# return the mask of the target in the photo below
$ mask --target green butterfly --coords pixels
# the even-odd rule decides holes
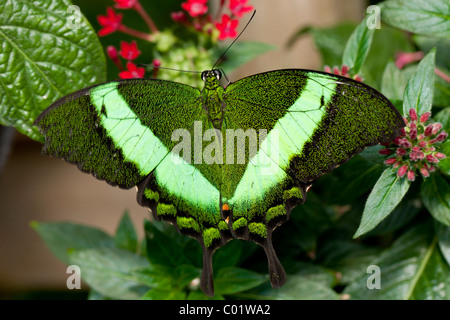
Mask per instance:
[[[34,122],[45,136],[44,152],[76,164],[80,170],[93,174],[97,178],[125,189],[138,186],[137,200],[139,204],[150,208],[155,218],[172,222],[177,230],[198,240],[203,249],[203,268],[200,288],[208,295],[214,295],[212,260],[213,252],[233,238],[253,241],[262,246],[267,255],[272,287],[280,287],[286,281],[286,275],[274,251],[271,240],[273,230],[287,220],[293,207],[306,201],[306,191],[317,178],[345,162],[368,146],[391,141],[405,124],[401,116],[387,98],[365,84],[346,78],[322,72],[297,69],[286,69],[252,75],[224,87],[220,85],[221,72],[217,70],[203,71],[204,90],[175,82],[152,79],[132,79],[108,82],[81,90],[58,100],[42,113]]]

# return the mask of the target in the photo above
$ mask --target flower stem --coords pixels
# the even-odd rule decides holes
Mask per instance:
[[[450,83],[450,76],[449,76],[439,69],[437,68],[435,68],[434,73],[443,79],[447,82]]]
[[[117,30],[129,35],[133,36],[137,38],[145,40],[150,42],[153,41],[153,36],[150,34],[139,31],[128,27],[122,24],[118,27],[118,29]]]
[[[143,19],[146,23],[150,29],[152,33],[159,33],[159,31],[158,29],[151,18],[139,2],[140,1],[137,1],[133,8],[134,8]]]

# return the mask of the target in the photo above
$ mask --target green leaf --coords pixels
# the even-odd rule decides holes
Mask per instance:
[[[314,40],[316,46],[320,52],[322,57],[322,63],[331,66],[336,66],[342,63],[342,57],[345,47],[346,42],[351,34],[354,30],[356,26],[354,23],[344,23],[328,28],[321,29],[315,28],[311,28],[311,34]]]
[[[383,73],[381,87],[381,91],[385,96],[391,100],[403,100],[406,86],[409,80],[413,74],[416,68],[415,66],[405,68],[401,70],[396,67],[394,62],[390,61],[387,65]]]
[[[126,211],[123,216],[117,229],[114,239],[115,243],[117,247],[123,249],[128,250],[132,252],[136,252],[138,243],[137,234],[129,215],[130,214]]]
[[[185,255],[180,244],[173,239],[156,228],[150,221],[146,220],[144,224],[146,235],[146,252],[148,260],[153,264],[157,264],[166,265],[173,267],[185,264],[190,264],[190,260]]]
[[[102,48],[94,31],[84,16],[75,14],[70,9],[71,2],[67,0],[41,1],[23,1],[7,0],[0,3],[0,41],[2,45],[0,49],[0,72],[2,76],[2,84],[0,88],[0,124],[11,126],[33,139],[43,141],[42,137],[37,128],[33,126],[33,122],[40,113],[53,102],[59,98],[91,84],[104,81],[106,77],[105,67],[106,63]]]
[[[341,273],[340,284],[347,284],[353,282],[361,273],[369,263],[379,255],[381,249],[367,246],[360,243],[356,243],[348,240],[336,240],[332,241],[328,241],[320,250],[317,257],[323,265],[336,271]]]
[[[332,198],[327,198],[327,202],[345,205],[357,199],[372,188],[384,170],[385,165],[381,163],[377,163],[367,160],[369,156],[368,149],[366,151],[365,155],[358,155],[352,158],[347,165],[338,167],[334,173],[339,179],[336,181],[336,185],[331,187],[332,191]],[[378,152],[375,153],[376,158],[380,158]],[[345,188],[341,188],[343,183],[345,184]]]
[[[421,61],[413,75],[409,81],[405,90],[403,101],[404,101],[403,108],[403,114],[408,115],[411,108],[415,109],[419,115],[432,110],[431,109],[433,100],[434,80],[435,56],[436,50],[432,49]]]
[[[421,197],[423,202],[425,206],[434,218],[445,225],[450,226],[450,186],[446,179],[437,174],[431,174],[431,176],[424,181],[421,186]]]
[[[136,277],[140,283],[144,284],[150,287],[169,291],[178,288],[182,289],[190,283],[194,278],[200,278],[201,270],[191,265],[182,265],[175,268],[159,265],[149,265],[147,267],[131,271],[131,274]]]
[[[390,215],[389,215],[367,234],[367,236],[380,236],[389,232],[397,230],[403,227],[409,223],[423,208],[419,200],[418,202],[416,197],[411,197],[409,200],[406,196],[405,199],[399,203],[399,205],[394,209]]]
[[[345,47],[343,57],[342,64],[349,66],[352,72],[355,74],[359,72],[362,65],[368,54],[372,41],[374,33],[375,28],[369,28],[367,24],[367,17],[359,24],[350,37]]]
[[[145,258],[122,249],[114,248],[97,248],[95,249],[89,249],[77,250],[70,252],[69,256],[71,264],[78,265],[81,270],[81,278],[93,289],[103,295],[109,297],[116,299],[139,299],[149,288],[138,280],[140,279],[133,275],[132,271],[136,269],[148,266],[148,262]]]
[[[224,300],[224,297],[216,293],[213,297],[206,296],[201,290],[196,290],[190,292],[187,298],[189,300]]]
[[[450,107],[447,107],[434,115],[433,117],[436,122],[440,122],[443,126],[443,130],[447,131],[448,133],[450,130]]]
[[[375,185],[368,198],[365,206],[360,225],[353,238],[355,238],[369,232],[391,213],[400,202],[410,187],[410,182],[405,178],[400,178],[390,169],[386,169],[381,176]]]
[[[341,299],[339,295],[329,287],[320,282],[312,280],[300,275],[289,275],[285,284],[281,288],[275,289],[268,284],[259,288],[236,295],[237,297],[245,299],[266,300],[336,300]]]
[[[383,21],[398,28],[414,33],[444,38],[450,38],[450,10],[447,0],[430,0],[426,1],[418,0],[390,0],[382,2],[381,12]]]
[[[227,267],[219,270],[214,278],[214,285],[215,293],[220,295],[231,294],[237,293],[243,291],[248,290],[268,281],[268,277],[252,271],[235,267]]]
[[[360,277],[351,283],[343,292],[349,294],[351,299],[377,299],[381,300],[392,299],[443,299],[448,300],[450,297],[450,269],[446,262],[442,256],[437,245],[437,239],[433,234],[430,224],[425,223],[407,231],[395,241],[393,245],[382,253],[369,264],[371,265],[378,266],[380,271],[379,276],[380,289],[369,289],[367,284],[372,280],[368,278],[376,274],[371,273],[362,273]]]
[[[226,60],[219,66],[227,72],[225,73],[230,73],[242,65],[248,62],[262,54],[272,50],[276,50],[276,47],[267,43],[251,41],[245,41],[241,42],[238,42],[234,44],[232,49],[227,52]],[[220,53],[223,53],[223,49],[221,49]]]
[[[186,299],[186,292],[179,290],[164,290],[156,288],[152,288],[144,294],[141,298],[143,300],[182,300]]]
[[[447,226],[441,223],[436,220],[434,220],[434,226],[438,240],[439,247],[442,254],[446,260],[448,265],[450,266],[450,227]]]
[[[440,170],[441,171],[448,176],[450,176],[450,139],[443,144],[441,146],[439,150],[441,152],[445,154],[446,156],[447,157],[441,160],[440,161],[438,165]]]
[[[69,258],[67,254],[69,249],[79,250],[81,249],[107,247],[110,248],[115,246],[113,238],[109,235],[101,230],[91,227],[65,222],[44,223],[33,221],[31,223],[31,227],[38,232],[38,233],[56,257],[66,263],[69,263]]]

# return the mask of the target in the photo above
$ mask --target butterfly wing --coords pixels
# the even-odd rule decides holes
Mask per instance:
[[[172,117],[182,109],[184,116],[181,120],[175,117],[173,122],[192,121],[199,109],[198,104],[199,91],[191,87],[170,82],[138,79],[105,83],[84,89],[62,98],[50,106],[34,122],[45,136],[44,152],[76,164],[82,170],[92,174],[99,179],[124,188],[130,188],[146,177],[165,157],[173,144],[170,140],[170,133],[166,132],[167,115]]]
[[[258,137],[258,151],[252,157],[248,156],[245,166],[224,165],[224,176],[239,177],[235,179],[224,180],[223,190],[227,190],[225,201],[230,208],[232,218],[235,222],[232,226],[233,232],[240,237],[255,241],[263,246],[268,254],[272,283],[276,287],[284,275],[271,246],[270,237],[273,229],[287,219],[292,208],[306,200],[306,189],[312,182],[323,174],[332,170],[368,146],[390,141],[396,137],[405,122],[390,101],[372,88],[362,83],[350,79],[321,72],[295,69],[268,72],[250,76],[231,84],[225,89],[224,100],[227,106],[224,122],[227,128],[235,128],[252,129],[256,131],[267,130],[265,138]]]

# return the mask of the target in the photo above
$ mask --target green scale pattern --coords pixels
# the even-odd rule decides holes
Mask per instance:
[[[202,91],[186,85],[163,80],[135,79],[110,82],[81,90],[57,101],[41,114],[35,122],[46,138],[43,152],[76,164],[80,169],[121,188],[138,187],[137,200],[141,205],[150,208],[155,218],[170,221],[180,232],[196,238],[203,248],[204,263],[201,287],[208,294],[213,296],[212,255],[216,249],[235,238],[253,241],[261,245],[267,254],[272,285],[277,288],[285,282],[286,276],[272,246],[271,239],[273,230],[288,219],[292,208],[306,201],[306,190],[318,177],[345,162],[368,146],[392,140],[404,124],[401,116],[384,96],[366,85],[346,78],[315,71],[292,69],[285,69],[253,75],[222,87],[219,83],[217,70],[205,71],[202,75],[205,85]],[[170,152],[185,144],[181,153]]]

